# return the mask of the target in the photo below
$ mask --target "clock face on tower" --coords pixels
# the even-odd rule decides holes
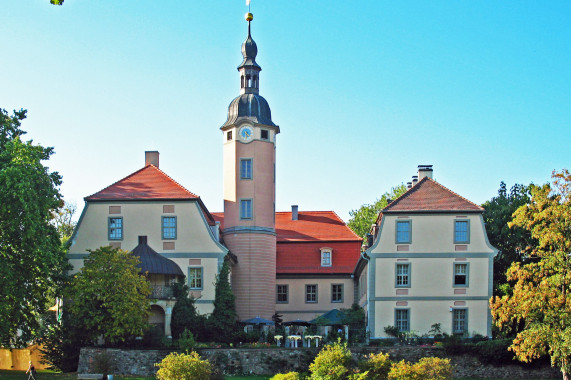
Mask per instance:
[[[239,131],[239,135],[242,140],[247,142],[252,140],[253,136],[253,130],[252,126],[248,125],[245,125],[241,127]]]

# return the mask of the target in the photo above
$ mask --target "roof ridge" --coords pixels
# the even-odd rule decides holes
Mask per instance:
[[[341,219],[335,211],[331,211],[335,216],[338,220],[340,220],[349,231],[357,238],[361,240],[363,240],[362,237],[361,237],[354,232],[343,219]]]
[[[199,198],[201,197],[187,189],[171,177],[163,171],[154,165],[152,164],[150,164],[146,166],[151,166],[157,170],[161,173],[178,186],[183,190],[187,192],[197,198]]]
[[[85,199],[90,198],[114,186],[120,182],[121,182],[137,174],[146,168],[149,164],[138,170],[130,174],[125,177],[120,179],[100,190],[88,196],[84,197],[84,200],[87,200]]]

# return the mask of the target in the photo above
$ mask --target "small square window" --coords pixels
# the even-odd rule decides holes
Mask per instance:
[[[232,140],[232,131],[228,131],[227,134],[227,139],[228,141]]]
[[[267,130],[262,129],[261,132],[261,139],[265,140],[269,140],[269,131]]]
[[[163,216],[162,219],[162,239],[169,239],[173,240],[177,238],[177,221],[176,217],[167,217]]]
[[[409,220],[405,221],[397,221],[396,224],[396,243],[399,244],[410,244],[411,242],[411,222],[412,221]]]
[[[317,285],[306,285],[306,293],[305,302],[308,303],[316,303],[317,301]]]
[[[252,172],[253,160],[250,158],[246,159],[241,159],[240,162],[240,178],[243,179],[252,179],[253,177]]]
[[[331,291],[331,302],[334,303],[342,303],[343,301],[343,284],[332,284]]]
[[[332,266],[332,262],[331,251],[329,250],[324,250],[322,251],[321,252],[321,266],[324,267],[328,267]]]
[[[396,276],[395,287],[410,287],[410,263],[405,263],[407,264],[396,264]]]
[[[109,240],[122,240],[123,238],[123,218],[121,217],[110,217],[112,218],[108,218],[108,236]]]
[[[455,223],[454,238],[454,242],[455,244],[464,243],[464,244],[469,243],[469,236],[470,238],[469,229],[469,221],[467,220],[456,220]]]
[[[190,289],[196,290],[200,290],[202,289],[203,279],[203,268],[201,267],[189,267],[188,270],[189,275],[188,276],[188,284]]]
[[[463,264],[456,264],[455,262],[454,267],[454,283],[453,281],[454,286],[463,287],[467,287],[468,285],[468,274],[469,268],[467,263]]]
[[[243,219],[252,219],[252,199],[244,199],[240,201],[240,218]]]
[[[288,303],[288,285],[277,285],[277,303]]]

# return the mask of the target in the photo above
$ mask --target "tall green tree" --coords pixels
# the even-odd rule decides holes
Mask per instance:
[[[20,129],[21,122],[26,116],[26,110],[14,111],[12,117],[4,110],[0,108],[0,316],[0,346],[20,346],[30,341],[38,332],[40,316],[48,308],[55,298],[62,283],[67,266],[67,260],[61,246],[57,231],[51,221],[63,203],[58,188],[61,183],[61,176],[56,172],[51,172],[41,162],[49,159],[53,152],[53,148],[45,148],[30,141],[22,141],[24,131]]]
[[[175,290],[176,302],[172,310],[171,323],[171,334],[174,339],[178,339],[186,329],[190,331],[197,340],[204,338],[203,334],[206,322],[205,317],[198,313],[195,306],[195,298],[189,294],[189,287],[184,282],[180,282],[174,285]]]
[[[68,309],[75,321],[80,321],[88,340],[95,342],[101,335],[107,343],[112,344],[123,342],[131,336],[141,336],[148,326],[148,317],[150,309],[150,302],[151,286],[137,266],[140,260],[129,252],[106,246],[90,252],[89,256],[84,260],[84,265],[72,280],[68,295],[71,300]]]
[[[560,368],[565,380],[570,380],[571,362],[571,172],[565,170],[553,173],[553,187],[548,184],[540,187],[532,186],[530,203],[519,208],[515,213],[510,226],[518,226],[529,231],[535,243],[527,249],[526,253],[530,258],[526,264],[514,262],[508,271],[508,280],[514,283],[511,294],[492,298],[490,304],[494,320],[498,327],[510,326],[515,321],[523,325],[523,330],[518,332],[510,348],[521,361],[528,362],[544,355],[550,355],[552,365]]]
[[[228,342],[232,341],[236,326],[237,315],[235,305],[235,297],[232,291],[229,280],[230,265],[227,259],[225,260],[219,274],[216,279],[215,288],[215,292],[214,309],[208,320],[210,327],[215,335],[217,340]]]
[[[484,221],[486,224],[486,229],[490,243],[500,251],[494,260],[494,295],[503,295],[509,288],[507,281],[506,272],[513,262],[522,261],[525,257],[525,248],[532,242],[530,232],[524,228],[514,225],[510,228],[507,224],[512,221],[513,213],[520,207],[529,203],[530,186],[526,186],[519,184],[513,185],[508,193],[506,185],[502,180],[497,196],[486,202],[482,205],[485,210],[483,214]]]
[[[407,191],[405,184],[400,184],[384,194],[372,204],[363,204],[360,208],[349,212],[350,217],[348,225],[356,234],[365,239],[370,230],[371,226],[376,220],[380,211],[388,205],[388,200],[394,200],[399,197]]]

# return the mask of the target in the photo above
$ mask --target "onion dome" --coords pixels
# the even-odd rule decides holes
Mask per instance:
[[[179,266],[173,261],[160,255],[147,244],[147,236],[139,236],[139,245],[133,249],[132,254],[139,257],[140,263],[136,266],[144,273],[153,274],[174,275],[183,277],[184,275]]]

